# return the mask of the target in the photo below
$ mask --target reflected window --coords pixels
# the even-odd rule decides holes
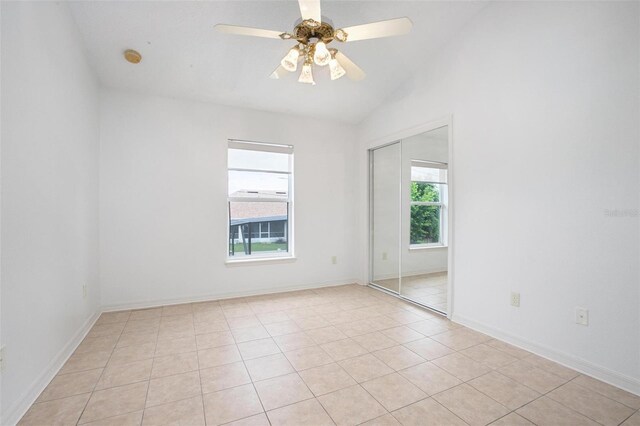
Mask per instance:
[[[411,164],[410,231],[410,243],[411,247],[445,245],[446,223],[447,177],[447,164],[416,160],[412,160]]]

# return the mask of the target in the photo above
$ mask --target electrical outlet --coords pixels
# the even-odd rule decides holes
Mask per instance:
[[[576,307],[575,310],[575,321],[576,323],[581,325],[588,326],[588,309],[581,307]]]
[[[86,298],[87,296],[88,291],[87,288],[87,284],[84,284],[82,288],[83,288],[83,298]]]
[[[384,252],[382,254],[382,260],[387,260],[387,254],[388,253]]]
[[[514,292],[512,292],[511,295],[511,306],[518,307],[520,307],[520,293]]]
[[[337,256],[332,256],[331,260],[332,262],[332,264],[337,264]]]

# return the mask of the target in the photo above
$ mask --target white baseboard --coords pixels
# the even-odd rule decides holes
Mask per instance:
[[[454,314],[452,320],[467,327],[526,350],[577,371],[640,396],[640,380],[611,370],[605,367],[595,364],[591,362],[540,344],[522,338],[493,327],[489,326],[468,318]]]
[[[100,316],[100,310],[89,317],[77,332],[58,353],[51,361],[40,376],[35,380],[24,394],[19,398],[17,403],[7,409],[3,409],[0,424],[5,425],[15,425],[20,420],[42,392],[55,376],[73,353],[88,333]]]
[[[150,301],[127,303],[119,303],[103,306],[102,312],[107,312],[131,309],[140,309],[156,307],[174,304],[190,303],[230,299],[235,298],[261,295],[282,293],[286,292],[319,288],[338,286],[350,284],[361,284],[358,279],[348,279],[344,280],[322,282],[310,284],[273,289],[266,289],[243,292],[236,292],[215,294],[169,299],[162,299]]]

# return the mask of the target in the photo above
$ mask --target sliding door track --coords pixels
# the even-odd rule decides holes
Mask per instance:
[[[428,310],[445,317],[445,318],[449,318],[446,313],[432,307],[423,304],[406,297],[396,292],[387,289],[379,285],[369,281],[368,287],[370,287],[395,297],[399,299],[415,305],[421,308]]]

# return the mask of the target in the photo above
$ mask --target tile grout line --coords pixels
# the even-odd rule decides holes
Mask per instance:
[[[449,390],[459,386],[462,384],[466,384],[470,386],[475,390],[482,394],[501,406],[508,410],[508,411],[505,415],[493,420],[493,422],[512,413],[521,408],[522,406],[517,408],[513,410],[505,406],[501,403],[489,395],[486,394],[479,389],[477,389],[472,385],[469,382],[479,377],[483,377],[483,376],[491,373],[492,372],[496,372],[499,374],[503,374],[498,371],[504,365],[498,368],[494,368],[480,361],[478,361],[460,352],[462,351],[479,345],[484,344],[485,341],[482,341],[468,347],[457,350],[453,348],[449,347],[450,349],[454,351],[451,355],[454,353],[459,354],[473,361],[481,364],[491,369],[491,371],[465,381],[463,380],[461,381],[462,383],[431,395],[428,397],[433,399],[433,396],[449,391]],[[531,401],[530,401],[523,405],[524,406],[531,403],[545,395],[551,392],[559,387],[563,386],[569,382],[574,379],[571,379],[544,394],[530,388],[524,384],[507,376],[506,377],[517,382],[517,383],[530,389],[540,394],[540,396]],[[459,417],[454,413],[450,411],[447,407],[441,404],[437,400],[433,400],[438,403],[457,417]],[[443,368],[444,371],[460,380],[460,378]],[[515,359],[515,360],[505,365],[510,365],[522,359]],[[438,359],[449,355],[444,355],[444,356],[436,358],[434,359]],[[426,360],[426,362],[432,362],[432,360]],[[437,364],[432,364],[440,368]],[[404,346],[404,344],[400,344],[400,346]],[[411,350],[410,347],[406,349]],[[419,401],[425,400],[424,398]],[[442,344],[442,343],[435,341],[438,343]],[[406,406],[411,405],[410,403]],[[415,353],[419,356],[421,355]],[[546,372],[552,374],[554,373]],[[500,350],[495,348],[493,349]],[[507,353],[502,351],[500,352]],[[556,375],[554,376],[561,377]],[[405,407],[401,407],[400,409]],[[539,367],[534,367],[537,368]],[[568,408],[570,407],[565,407]],[[580,414],[582,413],[577,413]],[[587,417],[589,416],[584,416]]]
[[[360,387],[365,392],[385,410],[386,414],[391,414],[389,410],[377,399],[359,382],[345,369],[339,364],[340,361],[344,361],[350,359],[356,358],[363,355],[347,358],[337,361],[329,354],[329,355],[334,361],[344,372],[352,378],[356,384],[345,388],[339,389],[338,391],[351,387],[356,386]],[[328,414],[329,414],[323,404],[319,401],[318,401]],[[361,424],[368,421],[373,419],[368,419],[363,422],[359,423]],[[392,369],[394,373],[396,373],[395,369]],[[372,354],[371,352],[367,352],[367,354]],[[384,363],[381,359],[380,361]],[[393,374],[392,372],[388,374]],[[338,423],[334,421],[334,423]]]
[[[157,347],[159,339],[160,329],[160,324],[158,330],[155,341],[154,354],[152,361],[151,369],[149,373],[149,379],[147,382],[147,389],[145,395],[145,399],[143,405],[142,412],[142,416],[140,421],[141,425],[144,421],[144,418],[146,410],[146,406],[148,398],[149,391],[151,387],[151,377],[153,373],[153,369],[155,364],[155,352],[157,351]],[[161,325],[161,318],[160,323]]]
[[[498,401],[496,401],[492,396],[488,395],[481,390],[476,388],[471,384],[469,382],[477,378],[482,377],[493,372],[495,372],[515,381],[519,384],[540,394],[539,396],[517,408],[512,410],[508,407],[504,407],[511,411],[500,418],[504,417],[512,413],[519,415],[516,411],[544,397],[546,397],[557,403],[567,409],[571,411],[587,418],[601,425],[601,423],[585,414],[579,412],[552,398],[547,396],[549,394],[557,389],[564,386],[569,383],[574,381],[581,374],[576,372],[578,375],[571,379],[566,379],[542,368],[534,365],[534,369],[539,369],[560,378],[560,379],[565,380],[565,382],[553,388],[546,392],[540,392],[532,388],[521,382],[503,374],[499,371],[499,368],[496,369],[489,367],[493,370],[480,376],[474,378],[467,381],[463,381],[464,384],[467,384],[472,387],[477,391],[488,397],[493,400],[497,403],[503,406],[505,406]],[[598,394],[601,396],[625,406],[631,409],[633,409],[620,402],[612,399],[595,391],[591,391]],[[518,361],[526,359],[528,357],[524,357],[516,360],[505,365],[509,365],[513,364]],[[445,392],[450,389],[447,389],[436,394]],[[470,347],[477,346],[482,343],[477,344]],[[527,418],[527,419],[533,423],[533,421]],[[497,347],[493,349],[499,350]],[[457,350],[456,353],[460,353]],[[504,367],[503,365],[500,368]],[[469,348],[465,348],[464,350]],[[488,365],[483,363],[484,365]],[[576,385],[580,386],[579,384]]]
[[[308,387],[308,386],[304,380],[299,374],[299,370],[294,367],[293,366],[281,347],[274,341],[280,350],[280,352],[285,358],[292,367],[294,371],[302,381],[310,392],[313,397],[304,400],[282,406],[274,409],[275,410],[297,404],[301,402],[307,401],[313,399],[322,407],[324,412],[328,415],[331,420],[333,421],[332,417],[329,414],[312,391]],[[267,421],[271,424],[271,420],[268,415],[268,411],[265,410],[259,395],[255,387],[255,383],[250,375],[250,378],[263,408],[265,416],[267,417]],[[281,375],[273,377],[271,378],[280,377],[289,374],[294,374],[292,373],[286,373]],[[245,359],[241,356],[244,364]],[[269,380],[272,378],[264,379],[265,380]],[[273,335],[270,339],[273,340]],[[303,347],[298,349],[304,349]],[[252,359],[258,359],[259,357]],[[289,333],[292,334],[297,334],[295,333]],[[296,321],[292,319],[294,322]],[[246,369],[246,363],[245,366]]]
[[[102,378],[110,360],[116,348],[117,342],[122,334],[125,327],[128,322],[129,315],[123,326],[113,347],[111,350],[109,357],[106,362],[98,379],[94,385],[90,395],[81,412],[75,424],[78,425],[83,416],[85,411],[95,392],[95,389]],[[100,318],[99,316],[98,322]]]
[[[396,411],[427,399],[432,399],[457,418],[461,419],[465,424],[466,422],[450,410],[445,406],[441,404],[436,400],[431,397],[433,396],[423,390],[419,387],[414,384],[399,373],[399,371],[394,369],[383,361],[376,357],[378,359],[394,371],[391,373],[368,380],[368,381],[375,380],[379,378],[394,374],[398,374],[399,375],[410,382],[414,386],[423,392],[427,396],[411,403],[398,408],[392,411],[387,410],[384,406],[381,401],[376,398],[359,382],[352,376],[351,376],[349,372],[345,370],[359,386],[377,402],[387,411],[387,414],[390,414],[393,418],[397,420],[393,414]],[[368,354],[375,356],[372,352],[368,352]],[[370,419],[360,423],[361,424],[373,419]],[[425,362],[430,362],[430,361],[425,359]],[[347,359],[353,359],[352,357]],[[399,344],[398,346],[403,346]],[[419,363],[415,365],[420,365]],[[411,368],[410,366],[406,368]]]
[[[490,368],[491,371],[481,375],[465,381],[454,375],[454,374],[435,364],[438,367],[444,369],[442,370],[452,375],[463,382],[461,384],[466,384],[471,387],[478,392],[489,398],[501,406],[509,410],[505,415],[493,420],[492,423],[499,419],[508,415],[512,413],[519,415],[516,411],[525,406],[537,400],[546,395],[546,393],[543,393],[531,388],[523,383],[510,377],[505,375],[498,371],[502,366],[495,369],[480,361],[473,360],[473,359],[463,354],[460,354],[476,362],[478,362]],[[534,391],[540,395],[532,400],[513,410],[511,408],[507,407],[492,397],[481,390],[476,388],[471,384],[469,382],[477,378],[482,377],[491,373],[495,372],[504,376],[529,389]],[[460,384],[457,385],[452,387],[436,393],[430,396],[441,394],[450,390],[456,387],[460,386]],[[460,349],[465,350],[479,345],[484,343],[481,342],[471,346],[468,348]],[[506,365],[510,365],[514,363],[519,361],[521,359],[518,359]],[[454,349],[455,353],[460,353],[460,351]],[[558,388],[556,387],[548,392],[548,393]],[[559,387],[569,382],[566,382],[558,386]],[[442,404],[443,407],[448,408]],[[435,401],[439,403],[436,399]],[[532,422],[531,420],[527,419]]]
[[[586,386],[580,385],[582,384],[576,382],[574,384],[582,388],[597,394],[602,397],[622,405],[632,410],[634,410],[634,414],[636,411],[640,411],[640,409],[633,408],[626,404],[620,401],[614,399],[595,390],[587,388]],[[586,377],[591,377],[578,373],[578,376],[574,377],[570,381],[564,384],[572,383],[582,375]],[[620,388],[615,388],[618,389]]]
[[[202,383],[202,378],[200,364],[200,357],[198,351],[197,337],[195,327],[195,314],[194,317],[193,325],[194,333],[194,339],[196,346],[196,357],[198,369],[198,373],[200,388],[200,396],[202,407],[202,413],[204,422],[206,426],[207,422],[206,417],[206,412],[204,400],[204,393]],[[225,322],[226,324],[226,319]]]
[[[567,384],[569,381],[557,386],[550,390],[544,393],[540,392],[540,396],[531,401],[515,410],[513,411],[517,414],[525,418],[533,423],[534,421],[521,414],[516,412],[518,410],[534,402],[543,398],[547,398],[556,403],[569,410],[574,413],[578,414],[578,415],[589,419],[600,425],[601,423],[593,419],[588,416],[573,409],[554,399],[547,396],[548,394],[561,387]]]
[[[117,343],[117,342],[122,334],[122,331],[121,331],[111,351],[111,353],[105,364],[105,365],[102,369],[101,373],[93,387],[87,400],[76,422],[76,425],[78,425],[85,411],[87,406],[91,399],[100,380],[104,374],[104,372],[106,369],[109,361],[112,355],[115,350]],[[124,323],[123,329],[123,331],[125,326],[128,321],[128,316],[127,319]],[[98,320],[98,322],[100,318],[99,316]],[[86,370],[84,371],[88,371],[90,370]]]
[[[249,377],[254,392],[259,401],[262,408],[262,411],[267,419],[267,421],[271,426],[271,421],[264,406],[262,399],[261,399],[254,382],[248,369],[244,358],[241,352],[236,343],[236,349],[237,349],[246,372]],[[233,338],[235,342],[235,337],[232,332]],[[251,416],[246,416],[249,417]]]

